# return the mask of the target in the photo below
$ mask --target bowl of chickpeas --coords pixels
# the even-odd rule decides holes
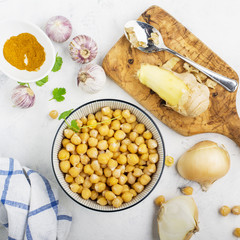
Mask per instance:
[[[81,205],[93,210],[105,212],[111,212],[123,210],[131,207],[139,203],[149,195],[158,183],[163,171],[165,155],[164,143],[159,129],[150,116],[137,106],[125,101],[112,99],[104,99],[90,102],[83,105],[73,111],[65,121],[71,123],[74,119],[78,128],[73,128],[64,121],[60,126],[54,138],[52,150],[52,164],[54,173],[58,182],[67,195]]]

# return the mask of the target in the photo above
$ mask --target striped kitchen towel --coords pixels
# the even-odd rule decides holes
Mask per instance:
[[[64,212],[59,206],[58,195],[56,189],[54,189],[46,178],[37,172],[26,167],[22,167],[17,160],[10,158],[0,158],[0,197],[1,201],[0,206],[0,223],[8,230],[8,240],[56,240],[62,240],[67,239],[71,224],[72,218],[69,214]],[[0,236],[2,235],[0,229]]]

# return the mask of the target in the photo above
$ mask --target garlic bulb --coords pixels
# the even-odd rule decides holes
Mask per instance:
[[[96,43],[91,37],[84,35],[75,36],[69,45],[70,54],[73,60],[79,63],[83,63],[82,64],[90,62],[95,58],[98,52],[97,44]]]
[[[72,30],[72,26],[70,22],[66,17],[62,16],[55,16],[51,18],[50,18],[47,23],[46,26],[46,32],[49,38],[54,41],[60,43],[66,41],[71,36]]]
[[[17,106],[21,108],[29,108],[33,106],[35,101],[35,95],[34,93],[29,87],[20,85],[13,89],[12,97],[11,98],[15,106]]]
[[[198,225],[198,210],[194,200],[192,197],[184,196],[179,196],[172,199],[161,205],[157,221],[158,221],[158,226],[159,236],[161,240],[185,240],[190,239],[193,234],[199,230]]]
[[[203,191],[207,191],[210,185],[220,178],[224,176],[228,171],[230,167],[230,159],[229,155],[224,146],[220,146],[216,143],[211,141],[203,141],[198,143],[191,148],[181,156],[177,163],[177,169],[179,173],[183,178],[194,181],[198,182],[201,186]]]
[[[103,87],[106,81],[106,75],[102,67],[96,64],[91,64],[87,65],[83,65],[80,70],[78,74],[77,83],[82,89],[89,93],[95,93],[100,91]]]

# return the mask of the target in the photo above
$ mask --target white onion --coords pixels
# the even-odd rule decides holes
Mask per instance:
[[[106,75],[102,67],[96,64],[91,64],[87,65],[83,65],[80,70],[78,74],[77,83],[82,89],[89,93],[95,93],[100,91],[103,87],[106,81]]]
[[[198,182],[202,186],[203,191],[207,191],[210,185],[220,178],[224,176],[228,171],[230,167],[230,159],[229,155],[224,146],[220,146],[216,143],[211,141],[203,141],[198,143],[191,148],[180,157],[177,164],[177,169],[180,175],[186,179]]]
[[[33,106],[35,101],[35,95],[34,93],[29,87],[20,85],[13,89],[12,97],[11,98],[15,106],[17,106],[21,108],[29,108]]]
[[[49,38],[54,41],[60,43],[66,41],[71,36],[72,30],[72,26],[69,20],[63,16],[55,16],[51,18],[50,18],[47,23],[46,26],[46,32]]]
[[[70,42],[69,47],[70,54],[72,59],[77,62],[83,64],[91,62],[97,55],[98,51],[98,48],[96,43],[91,37],[84,35],[81,35],[74,37],[72,41]]]
[[[198,231],[198,210],[194,200],[192,197],[182,196],[174,198],[161,205],[157,221],[158,221],[158,226],[159,236],[161,240],[183,240],[190,239],[193,234]]]

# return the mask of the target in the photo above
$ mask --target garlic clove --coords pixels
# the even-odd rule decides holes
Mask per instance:
[[[174,198],[161,205],[157,221],[158,221],[158,226],[159,236],[161,240],[185,240],[190,239],[193,234],[199,230],[198,225],[198,211],[197,207],[193,198],[185,196],[180,196],[175,198]]]
[[[84,35],[79,35],[75,37],[74,37],[72,41],[70,42],[69,47],[70,54],[72,59],[77,62],[82,64],[90,62],[96,57],[98,52],[98,48],[96,43],[91,37]]]
[[[35,95],[31,88],[24,86],[20,85],[13,89],[13,90],[11,98],[14,105],[19,107],[22,108],[29,108],[33,106],[35,101]]]
[[[106,75],[102,67],[96,64],[90,64],[88,65],[83,65],[80,69],[79,73],[78,74],[77,82],[78,86],[82,88],[85,91],[92,94],[95,93],[99,92],[103,87],[106,81]]]

